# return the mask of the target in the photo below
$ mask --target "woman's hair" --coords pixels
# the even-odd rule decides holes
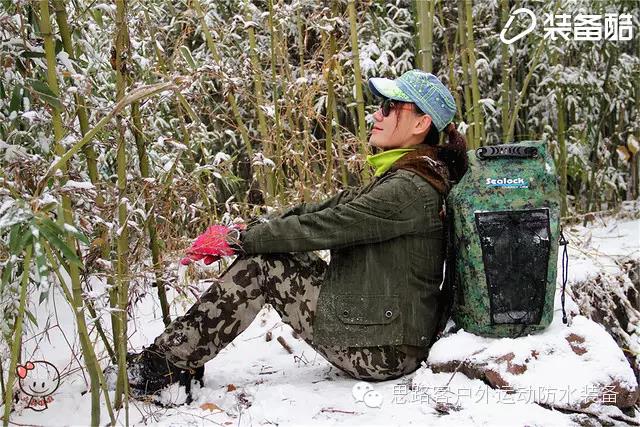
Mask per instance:
[[[423,143],[432,146],[436,146],[438,150],[438,160],[442,161],[446,164],[449,171],[449,178],[454,182],[459,182],[466,172],[468,167],[467,150],[467,146],[465,137],[457,131],[455,124],[451,122],[443,129],[448,138],[447,143],[443,145],[439,145],[440,137],[440,133],[432,122]],[[413,103],[415,112],[421,115],[425,114]]]

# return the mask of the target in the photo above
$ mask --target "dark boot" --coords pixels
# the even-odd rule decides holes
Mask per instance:
[[[126,358],[127,360],[127,370],[129,385],[132,395],[137,396],[156,394],[161,390],[171,384],[177,382],[185,386],[187,394],[187,404],[192,400],[190,391],[192,379],[198,380],[202,387],[203,384],[204,366],[193,370],[182,369],[169,362],[161,351],[153,344],[138,353],[128,353]],[[114,388],[117,378],[117,366],[110,366],[105,369],[105,377],[108,383]]]

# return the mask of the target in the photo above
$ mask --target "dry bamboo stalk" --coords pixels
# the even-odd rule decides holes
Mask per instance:
[[[129,280],[127,276],[128,272],[128,265],[126,261],[129,247],[128,228],[127,222],[128,212],[126,195],[127,185],[126,169],[127,163],[125,129],[121,116],[117,116],[116,120],[118,132],[116,158],[118,201],[118,226],[116,252],[116,290],[115,294],[118,311],[117,330],[114,330],[114,336],[118,337],[115,343],[118,365],[118,378],[115,396],[115,407],[119,409],[124,402],[125,414],[125,424],[129,425],[128,402],[128,388],[126,355],[127,351],[127,313]],[[127,64],[122,60],[128,51],[128,31],[126,19],[127,10],[125,0],[116,1],[115,38],[115,58],[116,100],[120,100],[124,97],[126,86],[126,70]]]
[[[365,107],[362,86],[363,88],[362,76],[360,67],[357,28],[357,17],[355,4],[355,0],[348,0],[348,9],[350,25],[350,32],[352,52],[352,60],[353,64],[355,81],[356,103],[358,122],[358,138],[361,144],[361,153],[364,159],[367,153],[366,127],[365,116]],[[362,173],[364,180],[367,181],[371,175],[370,169],[365,167]]]
[[[333,77],[333,69],[335,61],[335,37],[332,32],[325,35],[328,39],[326,55],[325,78],[327,85],[326,119],[325,124],[325,150],[326,160],[325,187],[327,192],[331,191],[333,176],[333,125],[334,115],[335,95]]]

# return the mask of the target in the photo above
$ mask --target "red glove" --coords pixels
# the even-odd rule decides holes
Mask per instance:
[[[197,237],[191,246],[187,251],[187,256],[181,260],[181,265],[187,265],[194,261],[203,260],[206,266],[218,260],[223,256],[228,256],[233,255],[237,252],[229,245],[229,241],[238,240],[240,231],[245,228],[244,224],[238,224],[231,227],[220,225],[210,226],[205,233]],[[237,237],[232,235],[237,233]]]

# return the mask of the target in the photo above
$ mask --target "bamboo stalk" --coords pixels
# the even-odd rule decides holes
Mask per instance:
[[[53,5],[64,49],[71,59],[75,59],[75,55],[72,37],[68,22],[68,16],[66,10],[64,0],[53,0]],[[74,99],[76,106],[76,113],[80,128],[80,132],[82,136],[86,135],[89,130],[89,123],[85,98],[78,92],[74,92]],[[97,166],[97,155],[91,143],[83,146],[83,152],[85,155],[87,168],[90,180],[95,186],[99,186],[99,178]],[[113,356],[113,351],[107,339],[99,320],[96,324],[96,328],[111,358]],[[96,205],[101,208],[104,203],[102,193],[98,192],[96,196]],[[96,317],[94,308],[90,301],[86,301],[91,316]],[[106,243],[103,246],[103,256],[108,256],[109,249]],[[104,224],[98,224],[96,228],[104,228]]]
[[[77,318],[81,346],[90,379],[91,397],[91,415],[92,425],[98,425],[100,421],[100,387],[98,362],[89,336],[82,333],[82,329],[86,330],[86,322],[83,314]],[[40,26],[44,40],[44,46],[47,65],[47,80],[49,87],[55,96],[59,96],[59,89],[56,71],[56,64],[55,47],[51,27],[48,0],[40,0]],[[58,156],[62,156],[63,148],[59,143],[64,135],[62,119],[60,111],[55,106],[52,110],[52,117],[54,133],[54,150]],[[69,273],[75,302],[78,307],[82,306],[83,301],[79,270],[77,264],[69,263]],[[66,223],[74,224],[71,201],[68,195],[62,195],[62,212],[61,216]],[[67,238],[67,244],[72,248],[76,247],[76,240],[70,233]],[[60,167],[66,177],[66,162]]]
[[[275,147],[275,164],[276,162],[274,188],[275,194],[280,195],[280,189],[284,184],[284,178],[282,175],[282,130],[280,104],[280,89],[278,83],[278,78],[276,66],[278,60],[276,52],[276,46],[278,42],[278,34],[275,27],[274,21],[273,0],[268,0],[268,23],[271,40],[270,46],[271,58],[271,70],[273,87],[272,88],[274,109],[275,129],[274,137]]]
[[[16,369],[21,346],[23,320],[25,317],[28,281],[33,246],[29,245],[25,251],[25,256],[23,262],[23,269],[20,290],[20,297],[18,309],[18,315],[15,321],[13,336],[13,342],[11,345],[11,356],[8,374],[8,379],[4,399],[4,405],[3,426],[6,427],[9,425],[9,418],[13,404],[13,385],[16,379]]]
[[[467,53],[469,57],[469,67],[471,78],[471,89],[473,105],[472,109],[473,113],[475,130],[474,131],[474,141],[473,148],[477,148],[484,144],[485,139],[484,130],[484,115],[480,103],[480,99],[479,84],[477,72],[475,50],[476,50],[473,33],[473,14],[471,1],[464,1],[466,13],[466,30]]]
[[[329,40],[327,44],[325,75],[325,79],[327,83],[326,121],[325,126],[325,145],[326,163],[325,180],[326,192],[331,190],[333,178],[333,124],[334,116],[335,96],[333,76],[333,68],[335,60],[335,38],[332,31],[330,34],[326,34]]]
[[[301,77],[306,76],[305,69],[305,40],[302,19],[299,8],[298,8],[296,24],[298,37],[299,68]],[[305,113],[306,109],[306,104],[303,100],[302,106],[299,110],[302,124],[303,140],[303,150],[305,159],[309,159],[310,134],[308,118],[307,118]],[[307,174],[310,164],[304,168],[304,172],[301,178],[303,193],[303,201],[308,201],[310,197],[309,185],[305,185],[307,182]],[[309,97],[304,95],[303,99],[307,99]]]
[[[98,134],[115,116],[134,101],[143,99],[166,90],[173,90],[177,91],[177,88],[173,82],[164,82],[142,87],[131,92],[114,105],[113,109],[108,113],[84,136],[53,163],[39,182],[34,194],[34,198],[39,196],[42,192],[48,181],[57,170],[61,169],[69,160]]]
[[[473,100],[470,85],[470,75],[467,51],[465,16],[464,0],[458,0],[458,33],[460,50],[460,54],[462,70],[462,77],[463,93],[465,109],[465,121],[469,125],[467,129],[467,140],[469,143],[469,148],[472,149],[474,144],[475,130],[473,115]]]
[[[416,13],[416,25],[418,33],[418,46],[416,58],[418,68],[428,72],[432,72],[432,65],[433,47],[432,43],[433,37],[433,24],[435,0],[414,0],[414,6]]]
[[[234,95],[232,90],[229,90],[227,97],[227,101],[231,107],[233,116],[248,154],[251,160],[253,157],[253,150],[246,125],[245,125],[241,115]],[[192,0],[192,4],[200,20],[202,31],[205,36],[206,42],[215,62],[221,65],[222,61],[214,41],[207,23],[206,22],[204,13],[198,0]]]
[[[129,245],[127,219],[128,214],[126,194],[127,186],[126,168],[127,164],[125,130],[121,115],[116,117],[118,132],[116,159],[118,200],[118,223],[119,227],[117,241],[116,273],[118,320],[117,334],[116,351],[118,362],[118,378],[115,397],[115,407],[119,409],[124,401],[125,415],[125,424],[129,425],[128,402],[128,388],[126,355],[127,351],[127,313],[129,281],[127,277],[128,269],[126,260]],[[115,65],[116,87],[116,100],[120,100],[124,97],[127,78],[125,72],[127,65],[122,59],[128,51],[128,31],[126,19],[127,10],[125,0],[116,1],[115,38]]]
[[[156,220],[154,205],[150,199],[148,192],[145,192],[145,210],[148,216],[145,226],[149,235],[149,246],[151,251],[153,268],[155,275],[155,281],[162,314],[163,321],[166,327],[170,322],[169,304],[167,300],[165,284],[162,278],[162,262],[161,257],[160,244],[157,239]],[[135,140],[139,161],[140,174],[143,179],[151,176],[150,172],[148,155],[146,149],[146,141],[143,136],[142,131],[142,121],[140,115],[139,101],[134,101],[131,106],[131,113],[133,126],[132,131]],[[129,51],[129,57],[131,56]]]
[[[348,8],[350,27],[350,33],[352,53],[352,58],[355,81],[356,103],[358,121],[357,125],[358,133],[358,138],[361,144],[361,153],[364,158],[367,154],[366,124],[365,119],[365,109],[363,93],[363,88],[362,76],[360,66],[357,27],[357,15],[356,11],[355,0],[348,0]],[[371,175],[371,171],[365,167],[362,173],[364,180],[367,181]]]
[[[559,147],[558,166],[558,171],[560,175],[560,190],[561,216],[567,216],[567,158],[566,135],[566,123],[565,106],[563,88],[558,85],[556,88],[556,97],[558,128],[558,143]]]
[[[265,114],[262,108],[265,104],[261,67],[257,52],[257,46],[254,25],[247,25],[247,33],[249,37],[249,55],[253,71],[255,96],[256,96],[256,112],[258,120],[258,130],[260,135],[262,146],[266,156],[270,158],[271,152],[270,141]],[[267,196],[275,196],[275,174],[270,170],[265,171],[265,174],[261,168],[258,173],[259,180],[263,181],[263,186],[267,191]],[[252,18],[249,7],[249,0],[245,0],[245,19],[252,22]]]
[[[75,59],[75,56],[71,32],[68,25],[68,17],[65,6],[64,0],[53,0],[53,4],[63,46],[65,51],[71,59]],[[78,119],[81,134],[84,135],[88,132],[89,124],[85,98],[78,91],[74,93],[74,98],[76,105],[76,112]],[[91,143],[82,147],[86,158],[87,168],[90,180],[94,185],[98,185],[99,178],[97,164],[97,155]],[[98,193],[99,200],[96,201],[100,206],[102,203],[102,195]]]
[[[75,303],[76,299],[72,293],[65,284],[65,280],[60,271],[62,267],[69,273],[69,266],[61,256],[56,252],[57,261],[48,242],[43,242],[43,246],[45,250],[47,258],[60,283],[63,293],[74,313],[79,330],[83,324],[85,329],[81,331],[82,337],[90,337],[85,323],[78,317],[83,317],[82,308]],[[112,426],[116,423],[109,395],[104,377],[100,368],[97,364],[95,368],[98,374],[100,384]],[[97,320],[96,312],[89,310],[92,317]],[[91,307],[87,303],[87,308]],[[100,324],[96,322],[96,327]],[[97,357],[95,362],[97,363]]]
[[[512,141],[514,137],[514,132],[516,120],[528,88],[529,83],[533,75],[533,71],[537,66],[541,56],[542,51],[546,43],[546,39],[541,39],[539,42],[534,54],[531,65],[528,68],[528,72],[525,78],[517,100],[511,112],[506,140],[507,141]]]
[[[456,115],[459,114],[462,116],[462,101],[458,90],[454,90],[458,87],[458,84],[455,73],[455,60],[450,49],[448,40],[445,33],[443,40],[445,48],[446,60],[449,70],[449,78],[450,86],[452,89],[452,93],[454,97],[456,105]],[[440,18],[446,28],[445,21],[445,17],[442,5],[442,1],[439,5]],[[454,38],[459,36],[459,27],[457,27],[456,34]],[[454,51],[456,51],[455,39],[454,41]]]
[[[506,43],[501,43],[501,59],[502,101],[501,105],[502,139],[504,143],[511,142],[507,139],[510,105],[510,66],[509,47]],[[509,5],[509,0],[500,0],[501,16],[501,27],[504,28],[510,12]]]

